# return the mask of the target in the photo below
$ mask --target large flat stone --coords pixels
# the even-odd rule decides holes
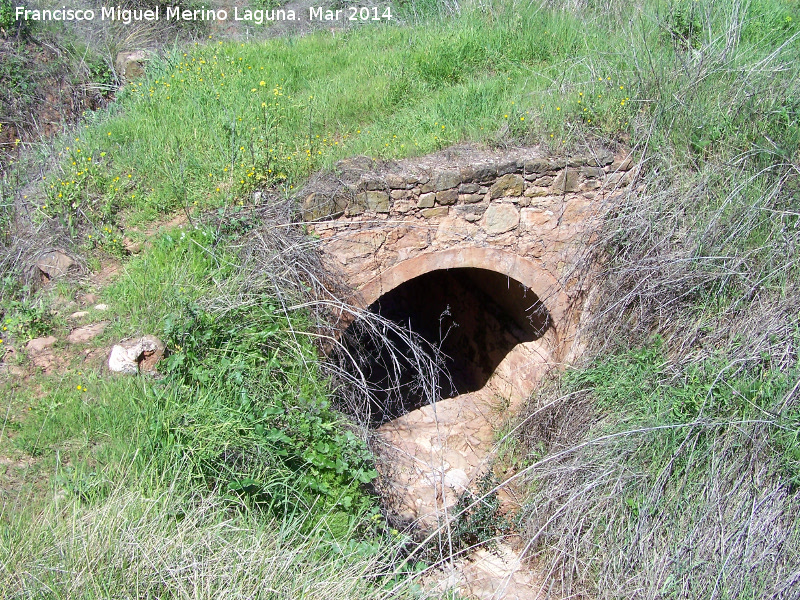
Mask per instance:
[[[462,168],[461,173],[462,181],[466,183],[473,182],[480,182],[487,181],[492,178],[497,176],[497,166],[493,164],[486,164],[484,165],[473,166]]]
[[[106,322],[101,322],[79,327],[71,332],[66,340],[70,343],[86,343],[103,333],[108,323]]]
[[[453,188],[458,187],[461,182],[461,175],[459,171],[453,170],[449,170],[447,171],[442,171],[435,176],[432,181],[434,187],[434,191],[439,192]]]
[[[498,179],[490,188],[490,197],[494,199],[506,196],[521,196],[525,187],[525,182],[522,176],[514,174],[506,174]]]
[[[441,205],[452,205],[456,203],[458,199],[458,189],[449,189],[444,191],[438,192],[436,194],[436,202]]]
[[[484,215],[484,228],[489,235],[495,235],[507,232],[517,227],[519,223],[520,217],[519,211],[513,204],[507,203],[491,204]]]
[[[466,204],[473,204],[481,202],[484,198],[485,194],[474,193],[476,194],[463,194],[459,195],[459,200]]]
[[[421,211],[422,216],[426,218],[432,218],[444,216],[448,215],[449,209],[446,205],[433,208],[428,208]]]
[[[367,191],[366,194],[365,203],[367,210],[368,210],[380,213],[389,213],[389,194],[383,191]]]
[[[576,192],[579,188],[579,175],[577,171],[570,169],[565,169],[558,174],[553,183],[552,188],[554,192],[559,193]]]
[[[557,167],[551,163],[551,162],[545,159],[533,159],[525,162],[524,167],[526,173],[542,174]]]
[[[304,199],[302,207],[303,213],[303,219],[306,221],[312,221],[325,218],[344,211],[347,205],[348,199],[344,194],[338,193],[332,196],[328,196],[318,193],[311,193]]]
[[[52,346],[57,342],[57,338],[53,336],[49,336],[45,337],[32,339],[26,343],[25,350],[31,354],[37,354]]]
[[[375,253],[381,246],[386,238],[385,233],[376,231],[365,231],[361,232],[350,233],[347,238],[341,239],[335,239],[328,243],[329,252],[339,260],[342,264],[346,264],[357,258],[369,256]]]
[[[421,194],[419,199],[417,203],[417,208],[432,208],[434,205],[436,197],[436,194],[432,192]]]
[[[500,176],[512,173],[516,173],[522,170],[522,166],[518,165],[516,160],[507,161],[497,164],[497,174]]]
[[[430,236],[428,228],[408,228],[401,231],[394,246],[398,250],[407,248],[420,249],[426,248],[430,243]]]
[[[122,52],[118,53],[115,59],[115,66],[117,75],[123,78],[127,81],[131,81],[143,77],[145,73],[145,63],[148,55],[143,51],[135,51],[131,52]]]
[[[57,250],[53,250],[42,254],[38,259],[36,265],[45,278],[54,279],[66,275],[69,269],[76,265],[75,261],[65,253]]]

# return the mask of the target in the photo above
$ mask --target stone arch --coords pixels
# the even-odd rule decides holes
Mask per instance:
[[[457,494],[486,469],[485,455],[494,442],[494,432],[508,411],[527,398],[549,371],[568,363],[581,349],[580,325],[591,281],[586,270],[586,250],[605,216],[636,178],[630,153],[599,148],[577,156],[542,156],[540,147],[493,150],[469,146],[448,149],[435,155],[385,164],[361,156],[339,162],[332,173],[320,175],[298,195],[304,222],[320,241],[320,252],[356,294],[350,301],[395,323],[402,323],[429,342],[431,332],[440,336],[434,340],[452,362],[447,364],[456,396],[444,396],[384,423],[377,429],[385,445],[380,470],[399,484],[389,509],[403,519],[433,526],[441,523],[441,508],[455,505]],[[354,353],[367,366],[375,365],[376,388],[382,389],[381,356],[368,349]],[[463,335],[447,339],[457,318]],[[354,322],[355,314],[342,318],[343,332]],[[405,382],[397,380],[388,387],[399,391]],[[527,326],[516,317],[530,318]]]
[[[559,283],[547,270],[531,260],[509,252],[493,248],[479,247],[455,248],[422,254],[393,265],[380,273],[359,289],[359,303],[364,307],[370,306],[382,296],[408,281],[434,271],[461,268],[474,268],[497,272],[518,281],[533,292],[540,300],[549,312],[556,345],[563,334],[566,326],[568,303],[568,296]]]
[[[490,304],[503,312],[503,319],[520,315],[519,287],[530,292],[534,306],[540,306],[542,322],[531,322],[522,329],[512,327],[501,337],[496,337],[496,311],[478,326],[472,321],[463,322],[456,307],[446,321],[455,320],[466,326],[466,332],[477,326],[487,337],[475,347],[471,342],[466,350],[458,336],[443,347],[454,379],[451,385],[461,393],[484,389],[483,393],[504,398],[515,404],[527,397],[550,366],[560,362],[568,350],[572,321],[568,313],[569,296],[556,279],[541,265],[535,261],[504,250],[487,247],[460,247],[420,254],[385,268],[359,288],[355,300],[361,307],[382,312],[383,308],[394,311],[398,305],[396,294],[409,285],[429,285],[421,281],[439,273],[444,288],[422,288],[431,290],[430,300],[423,300],[408,315],[415,315],[416,326],[429,321],[431,312],[440,312],[442,289],[449,289],[455,293],[454,301],[470,300],[487,293],[491,294]],[[475,289],[478,296],[462,297],[452,286],[450,277],[476,277],[480,272],[501,275],[500,281],[510,280],[511,290],[506,297],[500,283],[496,280],[491,292],[480,284]],[[410,409],[414,402],[403,403],[404,410]],[[540,332],[527,337],[531,328]],[[389,304],[380,307],[385,298]],[[422,336],[431,341],[427,333]],[[428,326],[418,331],[428,331]]]

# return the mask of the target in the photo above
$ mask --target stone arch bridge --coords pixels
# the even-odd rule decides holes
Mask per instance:
[[[465,147],[422,158],[386,164],[364,157],[340,162],[334,172],[314,177],[300,193],[303,217],[311,233],[320,238],[323,255],[358,292],[359,303],[411,328],[444,350],[452,380],[435,403],[409,401],[398,413],[381,414],[379,462],[388,509],[402,522],[430,528],[444,523],[458,496],[487,469],[497,427],[513,405],[529,395],[548,368],[568,361],[580,351],[577,333],[588,284],[574,271],[603,216],[634,179],[629,155],[602,149],[577,156],[544,156],[536,147],[497,152]],[[385,371],[374,367],[375,389],[380,389]]]
[[[359,304],[407,326],[443,350],[451,378],[449,390],[443,385],[437,398],[414,398],[414,383],[387,379],[380,348],[359,347],[352,355],[368,356],[366,369],[374,389],[399,389],[403,404],[395,414],[389,401],[380,416],[376,447],[383,500],[398,527],[410,525],[429,531],[450,521],[459,496],[490,468],[496,432],[513,405],[529,395],[548,368],[568,362],[581,351],[578,332],[589,283],[576,269],[602,218],[634,179],[629,155],[602,149],[577,156],[545,156],[535,147],[495,153],[466,146],[424,158],[385,164],[363,157],[340,162],[334,172],[313,178],[300,194],[304,219],[311,233],[320,237],[323,255],[358,293]],[[542,582],[524,567],[512,548],[501,543],[496,557],[476,555],[459,567],[458,589],[470,598],[496,598],[500,588],[508,598],[538,598]],[[516,510],[513,493],[503,486],[500,497],[503,513]]]
[[[494,152],[464,146],[424,158],[386,164],[364,157],[340,161],[334,173],[314,178],[301,193],[303,216],[311,231],[322,239],[322,252],[359,292],[361,305],[376,307],[385,299],[401,304],[417,316],[428,311],[431,320],[455,302],[463,304],[470,315],[460,317],[473,326],[463,328],[461,346],[449,349],[472,360],[473,381],[485,385],[489,379],[495,392],[515,402],[530,393],[547,365],[568,360],[575,350],[575,334],[584,293],[572,270],[602,216],[632,181],[631,160],[627,152],[602,149],[576,156],[543,156],[536,147]],[[486,324],[474,323],[476,313],[488,316],[487,301],[499,316],[493,332],[479,331]],[[539,314],[538,332],[526,331],[536,319]]]

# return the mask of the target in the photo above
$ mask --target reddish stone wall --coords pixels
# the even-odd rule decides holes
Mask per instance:
[[[461,267],[480,267],[506,274],[531,288],[552,313],[556,334],[550,354],[557,359],[569,349],[575,316],[568,317],[569,309],[581,295],[571,275],[573,266],[600,218],[632,179],[630,157],[603,150],[589,155],[566,157],[542,157],[535,148],[501,152],[466,150],[379,166],[366,158],[343,162],[335,176],[313,182],[301,195],[304,217],[313,233],[322,238],[323,253],[343,272],[350,284],[361,292],[362,304],[369,305],[383,293],[412,278],[433,270]]]

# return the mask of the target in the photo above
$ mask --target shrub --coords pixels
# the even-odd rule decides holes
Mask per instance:
[[[770,369],[768,364],[746,368],[721,355],[682,368],[665,357],[663,344],[657,341],[649,346],[622,351],[598,359],[588,367],[568,373],[559,386],[551,386],[538,396],[526,418],[527,444],[536,453],[531,456],[529,498],[524,511],[532,550],[548,558],[569,589],[591,589],[598,597],[636,596],[638,590],[655,589],[673,597],[711,597],[715,588],[722,597],[792,597],[793,578],[798,566],[799,449],[798,404],[793,394],[800,371],[797,364],[789,371]],[[588,567],[591,577],[581,575]]]
[[[338,511],[345,515],[355,515],[372,507],[374,500],[363,487],[376,477],[371,455],[362,441],[331,408],[322,376],[314,365],[316,358],[312,344],[291,338],[289,331],[302,325],[298,322],[290,324],[273,299],[265,298],[256,306],[215,314],[191,305],[166,320],[167,347],[170,353],[166,363],[169,384],[165,391],[165,410],[175,419],[164,423],[159,435],[174,445],[174,451],[190,457],[200,476],[217,492],[249,496],[257,503],[283,515],[297,510]]]
[[[11,33],[14,28],[15,30],[16,23],[14,5],[11,0],[0,0],[0,33],[6,34]]]

